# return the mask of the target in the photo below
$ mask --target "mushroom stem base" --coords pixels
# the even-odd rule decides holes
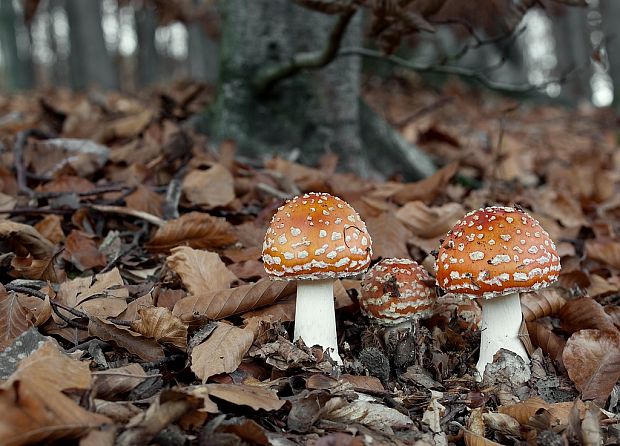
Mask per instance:
[[[519,293],[513,293],[493,298],[479,300],[482,310],[480,356],[476,368],[478,372],[476,379],[482,381],[486,365],[493,362],[493,357],[501,348],[513,352],[521,357],[528,364],[529,360],[527,353],[519,337],[519,332],[522,321],[522,316]]]
[[[333,298],[333,280],[304,280],[298,282],[297,291],[294,338],[296,340],[301,338],[308,347],[319,345],[324,349],[330,349],[330,356],[339,364],[343,364],[338,352],[334,303]]]

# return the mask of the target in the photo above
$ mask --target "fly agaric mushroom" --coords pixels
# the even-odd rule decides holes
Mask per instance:
[[[371,240],[364,223],[354,209],[347,203],[339,198],[326,193],[309,193],[289,200],[277,210],[266,233],[262,253],[265,270],[273,279],[288,280],[297,280],[297,292],[294,339],[302,338],[307,346],[319,345],[324,349],[331,349],[331,356],[338,364],[342,362],[338,354],[333,293],[333,284],[336,279],[358,274],[367,270],[371,257]]]
[[[410,326],[411,321],[427,318],[432,315],[435,300],[433,287],[428,284],[433,282],[427,271],[415,261],[408,259],[386,258],[374,265],[365,275],[362,281],[362,292],[359,301],[362,312],[367,316],[382,325],[397,326],[403,324]]]
[[[480,298],[482,312],[480,357],[477,364],[478,380],[482,379],[486,365],[492,362],[494,354],[502,348],[514,352],[528,362],[528,356],[519,338],[522,317],[519,292],[537,290],[550,285],[557,280],[561,268],[558,254],[554,243],[536,220],[522,210],[510,207],[487,207],[469,213],[452,228],[440,248],[435,266],[437,283],[444,291],[472,298]]]

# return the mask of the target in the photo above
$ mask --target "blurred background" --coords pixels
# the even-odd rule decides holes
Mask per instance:
[[[199,94],[206,98],[201,107],[193,107],[188,126],[210,136],[216,144],[231,138],[237,145],[237,154],[253,156],[288,153],[300,148],[300,161],[316,164],[327,151],[337,154],[340,166],[364,175],[398,171],[409,179],[425,177],[445,161],[436,153],[424,154],[414,146],[421,141],[403,131],[405,125],[419,118],[420,111],[406,105],[397,119],[390,118],[384,95],[395,98],[418,94],[422,89],[441,92],[455,76],[475,90],[491,90],[517,99],[521,104],[529,102],[572,106],[617,107],[620,102],[620,40],[616,26],[620,21],[620,0],[487,0],[476,2],[445,0],[0,0],[0,92],[9,93],[37,90],[47,108],[53,107],[60,91],[95,92],[154,97],[152,92],[159,92],[163,110],[170,110],[170,89],[187,84],[199,89],[185,90],[181,105]],[[452,99],[435,97],[415,104],[424,114]],[[71,135],[61,121],[52,131]],[[66,116],[72,107],[66,104],[55,111]],[[180,123],[190,115],[174,118]],[[114,117],[110,107],[103,112]],[[9,113],[14,105],[3,107]]]
[[[131,91],[154,84],[189,79],[216,84],[220,69],[221,9],[214,0],[0,0],[0,89],[7,91],[52,87],[65,87],[78,90],[94,86],[104,89]],[[567,101],[588,100],[596,106],[608,106],[614,102],[614,90],[620,91],[620,42],[616,28],[620,20],[620,2],[613,0],[589,0],[586,7],[542,3],[529,9],[511,34],[493,43],[474,48],[458,59],[458,65],[466,67],[496,66],[489,78],[508,85],[529,83],[551,98],[559,98]],[[398,50],[422,64],[434,63],[444,55],[457,53],[464,39],[476,40],[461,27],[448,23],[433,33],[421,33]],[[471,24],[485,30],[491,24],[483,22]]]

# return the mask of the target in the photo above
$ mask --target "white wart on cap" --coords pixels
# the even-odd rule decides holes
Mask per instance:
[[[427,271],[415,261],[408,259],[386,258],[374,265],[365,275],[362,282],[362,294],[359,302],[362,312],[367,316],[384,325],[396,325],[411,320],[428,318],[432,315],[435,298],[434,288],[428,284],[433,282]]]
[[[453,227],[440,247],[435,267],[437,284],[447,292],[475,297],[489,298],[503,294],[539,289],[548,286],[557,280],[561,269],[559,257],[554,243],[536,220],[522,210],[510,207],[487,207],[469,213]]]
[[[326,193],[308,193],[288,201],[276,212],[266,233],[262,253],[265,271],[274,278],[291,279],[332,279],[354,275],[366,270],[371,260],[371,239],[365,224],[354,209],[347,203],[339,198]]]

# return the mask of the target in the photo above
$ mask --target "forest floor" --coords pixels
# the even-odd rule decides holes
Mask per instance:
[[[576,110],[527,104],[450,85],[442,93],[418,88],[401,79],[376,88],[368,87],[367,100],[396,127],[443,166],[434,176],[419,182],[371,181],[334,171],[335,157],[326,155],[319,166],[304,166],[284,157],[266,160],[236,158],[233,142],[216,147],[185,124],[211,100],[211,91],[197,84],[180,84],[139,99],[119,94],[74,95],[59,91],[0,98],[0,391],[0,444],[12,446],[39,443],[94,445],[250,445],[368,445],[617,444],[620,440],[619,400],[620,352],[620,161],[616,116],[584,105]],[[370,322],[359,312],[360,279],[339,280],[335,286],[339,343],[345,366],[337,371],[322,352],[291,342],[295,284],[268,280],[260,260],[263,237],[272,215],[285,199],[307,191],[326,191],[347,200],[360,214],[373,238],[373,258],[411,257],[432,272],[438,242],[466,211],[493,204],[516,205],[535,216],[556,242],[563,263],[559,283],[548,290],[521,295],[525,324],[522,338],[531,355],[530,369],[516,373],[505,354],[481,384],[472,379],[480,340],[480,309],[474,302],[445,295],[438,297],[433,317],[422,322],[416,335],[385,340],[382,328]]]

